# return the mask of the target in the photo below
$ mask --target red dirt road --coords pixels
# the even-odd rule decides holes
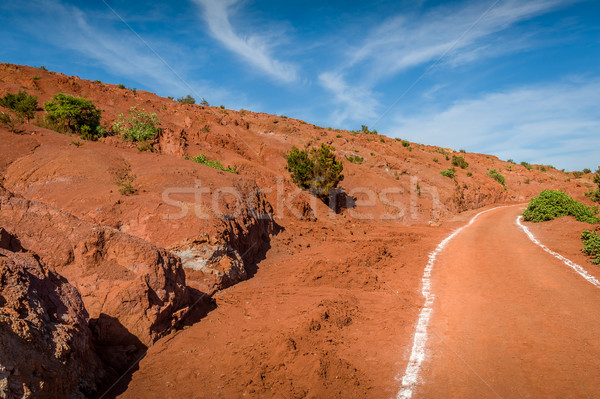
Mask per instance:
[[[421,370],[421,385],[417,387],[414,397],[433,398],[592,398],[600,395],[600,290],[585,280],[561,262],[531,242],[515,222],[522,208],[517,206],[497,209],[482,215],[471,225],[455,237],[437,259],[432,276],[432,291],[436,297],[430,322],[427,358]]]

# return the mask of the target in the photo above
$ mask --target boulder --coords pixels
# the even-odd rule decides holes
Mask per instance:
[[[64,278],[42,263],[36,255],[22,251],[19,241],[0,227],[0,398],[86,398],[93,395],[100,380],[104,375],[103,366],[93,349],[92,334],[88,326],[88,316],[81,298],[75,287]]]

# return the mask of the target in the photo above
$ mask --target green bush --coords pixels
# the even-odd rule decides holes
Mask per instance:
[[[596,173],[593,180],[594,182],[597,186],[597,188],[584,193],[589,198],[594,202],[600,202],[600,173]]]
[[[450,178],[454,178],[455,176],[455,169],[453,168],[449,169],[440,171],[440,174],[446,177]]]
[[[308,190],[325,202],[328,203],[331,192],[344,178],[342,174],[343,168],[343,162],[337,161],[333,152],[335,147],[322,144],[321,147],[314,147],[307,151],[292,147],[291,151],[286,155],[287,163],[287,169],[290,173],[293,182],[304,190]]]
[[[492,178],[498,182],[503,186],[505,186],[505,179],[503,175],[498,171],[495,169],[491,169],[487,172],[487,176],[491,177]]]
[[[201,99],[200,105],[204,106],[208,106],[210,105],[208,101],[206,99],[202,98],[202,101]]]
[[[469,165],[467,161],[465,161],[464,157],[460,156],[453,155],[452,158],[452,165],[455,166],[459,167],[463,169],[466,169]]]
[[[574,178],[578,178],[582,177],[584,173],[579,171],[574,171],[572,172],[574,177]]]
[[[369,130],[369,128],[365,125],[361,125],[361,131],[358,131],[359,133],[373,135],[378,135],[377,130]]]
[[[401,140],[402,146],[405,147],[410,147],[410,142],[406,140]]]
[[[556,219],[554,218],[565,216],[574,216],[578,221],[585,222],[592,224],[596,223],[600,220],[596,215],[597,209],[591,208],[572,198],[564,192],[559,190],[544,190],[537,196],[531,199],[527,207],[523,213],[524,221],[541,222]]]
[[[149,114],[142,108],[138,109],[139,105],[130,108],[129,112],[130,118],[125,118],[122,113],[118,115],[118,119],[112,123],[112,131],[118,134],[122,135],[123,139],[128,141],[141,142],[154,139],[158,133],[159,129],[157,126],[162,123],[157,117],[156,113]]]
[[[582,251],[586,254],[593,257],[592,263],[596,264],[600,264],[600,237],[596,231],[592,231],[584,230],[581,235],[581,238],[583,242],[584,247]]]
[[[62,93],[58,93],[53,96],[53,100],[49,101],[44,104],[44,108],[47,112],[45,119],[53,129],[62,132],[69,132],[79,134],[83,139],[90,140],[96,140],[101,137],[105,136],[105,131],[100,124],[100,120],[102,111],[95,106],[92,101],[80,97],[76,97]]]
[[[356,164],[361,164],[364,162],[364,158],[359,155],[353,155],[347,156],[346,154],[345,158],[350,162]]]
[[[521,161],[521,165],[525,167],[525,168],[529,170],[533,169],[533,166],[527,162],[523,161],[522,163]]]
[[[177,102],[184,104],[195,104],[196,102],[195,98],[188,94],[186,97],[182,97],[177,99]]]
[[[11,110],[20,120],[25,119],[29,122],[33,118],[34,114],[38,107],[37,97],[30,95],[24,91],[19,91],[17,94],[7,93],[4,97],[0,98],[0,106]]]
[[[582,171],[583,174],[587,174],[591,173],[591,170],[588,168],[584,168]]]
[[[199,155],[191,158],[194,162],[202,164],[210,167],[216,169],[231,173],[238,174],[237,168],[229,166],[225,167],[219,160],[209,160],[204,153]]]

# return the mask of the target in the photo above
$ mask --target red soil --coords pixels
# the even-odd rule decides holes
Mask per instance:
[[[514,222],[523,207],[507,207],[487,213],[453,239],[437,261],[433,275],[433,287],[436,297],[430,330],[430,356],[422,375],[423,385],[417,389],[417,397],[463,398],[467,397],[488,398],[556,397],[567,398],[595,397],[600,387],[600,319],[596,316],[600,303],[600,290],[575,273],[561,261],[555,258],[530,241]],[[539,237],[555,251],[566,249],[565,245],[554,247],[556,237],[550,228]],[[533,226],[532,230],[538,233],[546,227]],[[565,224],[563,220],[553,224]]]
[[[0,184],[10,191],[51,206],[91,224],[111,228],[167,249],[181,248],[190,243],[229,246],[242,257],[249,279],[226,289],[214,274],[201,275],[185,268],[188,285],[213,296],[213,304],[199,303],[196,317],[186,321],[186,326],[155,342],[134,373],[121,381],[118,391],[122,397],[264,397],[368,397],[394,396],[400,385],[395,378],[406,365],[416,318],[422,303],[419,284],[428,253],[456,227],[465,222],[476,209],[500,203],[521,203],[545,188],[561,188],[580,200],[591,181],[588,175],[579,179],[555,169],[529,170],[482,154],[460,153],[470,164],[467,170],[458,169],[456,180],[445,177],[438,172],[451,167],[452,150],[411,143],[412,151],[390,138],[325,129],[290,118],[193,105],[183,105],[141,90],[136,93],[103,83],[95,83],[28,67],[1,64],[0,69],[0,95],[24,89],[45,101],[58,91],[89,98],[103,110],[103,123],[108,126],[117,115],[140,103],[148,112],[157,112],[165,130],[153,144],[154,152],[138,152],[133,144],[111,137],[77,147],[71,142],[78,139],[33,125],[23,125],[18,135],[0,126]],[[357,153],[366,159],[361,166],[345,161],[343,188],[359,202],[357,207],[332,216],[328,208],[306,193],[297,193],[285,168],[285,154],[293,145],[303,147],[322,143],[334,144],[338,158]],[[211,215],[203,220],[190,213],[178,221],[166,217],[179,209],[164,202],[164,190],[183,188],[189,192],[172,195],[181,205],[210,211],[212,197],[218,190],[232,187],[249,197],[256,187],[261,189],[260,210],[273,215],[273,220],[256,220],[246,209],[231,220]],[[201,153],[238,168],[239,175],[221,172],[185,159],[181,155],[196,156]],[[135,176],[136,195],[122,196],[115,177],[124,171]],[[388,189],[398,190],[391,197],[401,205],[405,213],[395,220],[382,220],[381,215],[399,210],[378,194]],[[506,189],[485,174],[491,168],[499,169],[506,178]],[[210,191],[197,202],[189,190],[198,181]],[[372,207],[360,205],[367,198],[360,188],[372,190],[377,196]],[[222,208],[235,206],[223,196],[217,201]],[[438,216],[433,197],[439,198]],[[277,190],[291,205],[281,202]]]

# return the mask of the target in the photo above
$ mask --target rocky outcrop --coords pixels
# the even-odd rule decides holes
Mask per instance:
[[[87,398],[94,394],[96,385],[103,376],[102,365],[93,350],[92,335],[87,323],[88,315],[78,292],[66,279],[44,265],[35,255],[22,251],[19,241],[0,227],[0,398]]]
[[[170,251],[181,259],[186,275],[186,283],[192,287],[210,295],[217,291],[235,284],[247,278],[254,265],[264,254],[269,247],[270,235],[277,231],[277,227],[273,219],[273,210],[263,193],[255,185],[250,183],[234,187],[239,196],[236,200],[228,202],[226,197],[222,198],[220,219],[218,223],[217,233],[212,236],[204,234],[194,239],[187,239],[171,247]]]
[[[184,314],[190,301],[189,290],[185,283],[185,274],[178,258],[170,253],[143,240],[112,229],[90,224],[64,212],[35,201],[30,201],[9,192],[0,186],[0,225],[20,238],[22,245],[38,254],[44,263],[54,268],[76,286],[90,315],[93,328],[101,345],[148,346],[167,332]]]

